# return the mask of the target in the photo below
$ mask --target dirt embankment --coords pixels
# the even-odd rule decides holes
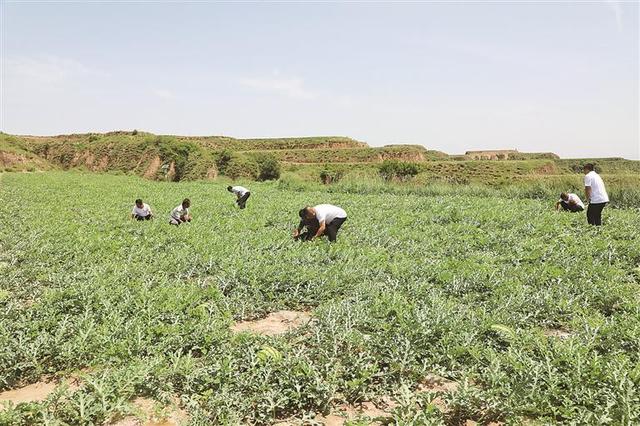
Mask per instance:
[[[421,162],[425,160],[425,156],[422,152],[410,151],[386,151],[378,154],[378,159],[380,162],[386,160],[399,160],[413,162]]]
[[[34,155],[5,151],[0,151],[0,171],[24,171],[47,170],[52,168],[50,164],[45,160]]]
[[[559,173],[559,169],[556,163],[552,162],[549,162],[536,168],[534,171],[535,174],[550,175],[560,174]]]

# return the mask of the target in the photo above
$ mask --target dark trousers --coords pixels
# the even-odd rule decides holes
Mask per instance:
[[[135,215],[135,219],[139,221],[148,220],[150,220],[152,217],[152,215],[143,216]]]
[[[246,206],[246,202],[247,200],[250,196],[250,192],[246,192],[243,196],[236,201],[236,202],[240,209],[244,209]]]
[[[340,228],[347,218],[343,218],[334,218],[331,223],[327,224],[325,230],[325,234],[331,242],[335,242],[337,237],[337,234]]]
[[[576,212],[580,212],[584,210],[583,207],[580,206],[576,204],[572,205],[564,201],[561,201],[560,203],[564,211]]]
[[[587,210],[587,216],[588,224],[599,226],[603,223],[601,218],[602,212],[607,203],[589,203]]]

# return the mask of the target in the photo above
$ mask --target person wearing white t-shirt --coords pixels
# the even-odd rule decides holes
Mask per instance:
[[[562,207],[563,211],[580,212],[584,210],[584,205],[580,198],[576,194],[564,192],[560,194],[560,199],[556,203],[555,207],[557,211]]]
[[[191,222],[191,217],[189,209],[190,205],[190,200],[187,198],[182,201],[182,203],[174,208],[171,213],[169,223],[172,225],[178,226],[183,223],[187,222]]]
[[[584,171],[585,175],[584,180],[586,201],[588,202],[587,215],[588,224],[599,226],[603,223],[601,217],[602,211],[609,201],[609,198],[603,181],[599,174],[595,172],[593,164],[589,163],[584,165]]]
[[[247,188],[240,186],[228,186],[227,189],[230,193],[231,192],[236,195],[236,203],[240,209],[244,209],[246,207],[246,203],[251,194]]]
[[[140,221],[153,219],[153,214],[151,210],[149,204],[143,203],[142,199],[136,199],[131,215],[131,218]]]
[[[346,212],[340,207],[328,204],[321,204],[314,207],[307,206],[298,212],[301,219],[300,225],[294,232],[294,238],[299,239],[301,229],[306,226],[310,229],[308,224],[317,220],[318,226],[315,234],[304,240],[311,240],[326,234],[330,242],[335,242],[340,228],[347,218]]]

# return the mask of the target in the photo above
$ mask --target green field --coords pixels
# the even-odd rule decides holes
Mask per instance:
[[[434,191],[395,193],[339,190],[328,192],[323,186],[298,187],[285,183],[247,183],[253,194],[245,211],[236,209],[224,182],[155,182],[135,177],[69,172],[0,174],[0,391],[54,378],[79,377],[78,388],[61,387],[44,401],[10,406],[0,412],[0,424],[104,424],[133,414],[135,397],[149,398],[164,406],[172,400],[185,411],[191,424],[270,424],[280,420],[313,423],[344,407],[368,401],[387,413],[378,421],[399,424],[464,424],[466,420],[515,424],[636,424],[640,423],[640,217],[637,208],[606,208],[603,227],[587,227],[584,215],[553,212],[553,199],[516,198],[498,191]],[[301,206],[325,202],[341,205],[350,215],[336,242],[294,243],[289,236]],[[312,321],[279,337],[231,331],[234,322],[259,318],[280,310],[306,311]],[[177,228],[167,225],[168,212],[184,197],[191,197],[194,222]],[[147,200],[158,216],[153,222],[136,223],[128,219],[134,198]],[[446,382],[447,386],[428,387],[430,376]],[[362,413],[352,424],[368,424],[373,419]]]

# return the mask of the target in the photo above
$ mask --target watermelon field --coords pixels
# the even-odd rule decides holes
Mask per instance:
[[[640,213],[638,207],[606,208],[603,227],[588,227],[584,215],[554,212],[554,200],[518,199],[494,193],[452,192],[440,195],[328,192],[315,187],[295,189],[277,182],[247,183],[252,193],[245,210],[237,209],[224,181],[156,182],[133,176],[68,172],[3,173],[0,181],[0,425],[249,424],[398,424],[405,425],[526,424],[640,424]],[[325,240],[297,242],[290,238],[300,207],[328,202],[343,207],[349,216],[333,245]],[[177,227],[168,225],[168,213],[185,197],[191,198],[193,222]],[[136,197],[149,203],[157,218],[138,223],[129,218]],[[10,393],[47,386],[52,390],[36,398],[12,399]],[[280,329],[253,326],[267,319],[284,326]]]

